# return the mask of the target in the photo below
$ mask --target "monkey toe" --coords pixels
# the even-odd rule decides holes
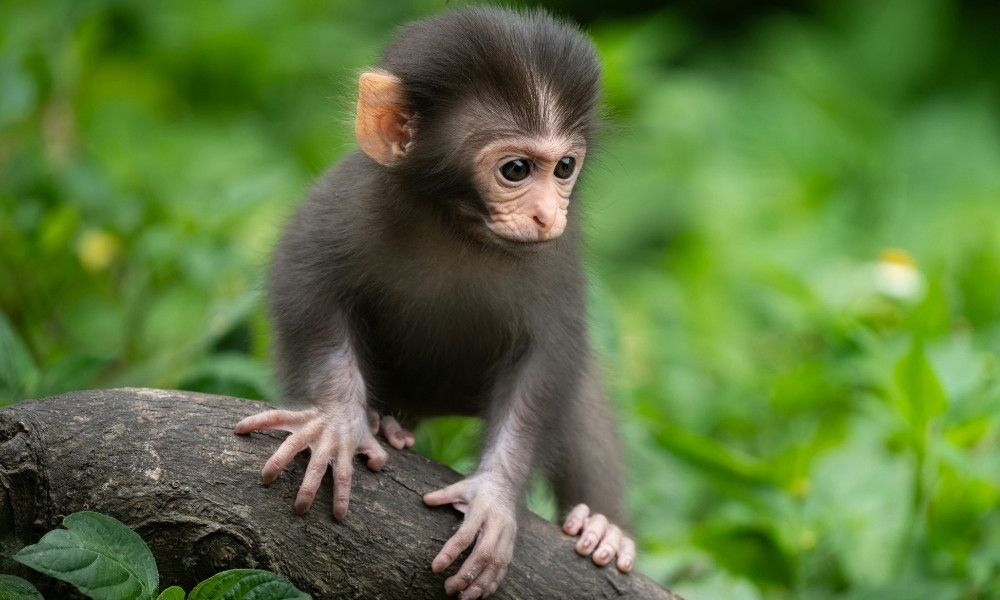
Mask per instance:
[[[621,547],[618,552],[618,558],[616,564],[617,569],[621,572],[626,573],[631,571],[633,567],[636,551],[634,541],[626,535],[623,535]]]
[[[413,446],[415,442],[415,437],[413,433],[403,428],[395,418],[390,415],[381,416],[379,427],[379,431],[391,446],[399,450]]]
[[[584,504],[579,504],[572,509],[563,524],[563,531],[569,535],[579,535],[580,537],[575,547],[578,554],[589,557],[597,566],[606,566],[613,562],[618,570],[624,573],[632,570],[635,556],[635,543],[621,528],[610,522],[604,515],[597,513],[591,514],[589,507]]]
[[[584,520],[590,515],[590,508],[585,504],[579,504],[574,507],[566,518],[563,525],[563,530],[566,534],[575,536],[579,534],[584,524]]]
[[[609,524],[607,518],[601,514],[594,514],[586,519],[581,537],[576,546],[577,552],[584,556],[589,556],[598,546],[605,536]]]

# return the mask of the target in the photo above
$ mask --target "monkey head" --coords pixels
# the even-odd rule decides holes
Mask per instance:
[[[428,20],[409,25],[387,49],[375,69],[360,75],[355,135],[363,152],[400,179],[401,184],[443,209],[461,231],[505,249],[539,249],[562,235],[567,227],[574,190],[597,124],[600,70],[593,45],[573,27],[541,13],[541,17],[520,21],[498,18]]]

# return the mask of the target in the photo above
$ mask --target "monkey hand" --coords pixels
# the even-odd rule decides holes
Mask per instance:
[[[511,486],[505,485],[489,474],[479,473],[452,485],[425,495],[424,502],[431,507],[449,504],[465,514],[464,521],[456,533],[448,540],[432,563],[432,572],[440,573],[453,563],[458,556],[475,541],[475,546],[456,574],[445,580],[445,590],[448,595],[458,593],[461,600],[490,597],[496,591],[507,570],[512,558],[517,530],[517,499],[510,496],[509,490]]]
[[[632,570],[636,551],[634,541],[617,526],[609,522],[604,515],[597,513],[591,514],[590,508],[585,504],[580,504],[572,509],[563,524],[563,531],[571,536],[581,535],[576,545],[576,552],[582,556],[591,556],[592,561],[599,566],[606,566],[617,556],[616,566],[619,571],[628,572]]]
[[[283,430],[291,433],[265,464],[261,472],[262,481],[266,484],[271,483],[297,454],[307,448],[311,451],[309,462],[295,502],[295,511],[301,515],[308,510],[314,499],[328,467],[332,464],[334,473],[333,514],[338,521],[343,519],[348,509],[351,487],[353,457],[358,453],[368,457],[367,466],[374,471],[381,470],[389,456],[373,436],[380,429],[384,432],[394,423],[393,438],[401,435],[405,445],[407,433],[390,417],[380,420],[377,413],[370,413],[363,404],[354,402],[332,402],[302,410],[272,410],[243,419],[235,428],[235,433],[240,434],[269,429]]]

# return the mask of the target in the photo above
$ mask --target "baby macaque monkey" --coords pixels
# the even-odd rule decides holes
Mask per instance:
[[[630,572],[635,559],[635,542],[623,531],[622,460],[616,428],[589,348],[585,318],[585,281],[580,258],[580,212],[574,191],[597,128],[600,70],[594,47],[582,32],[539,11],[524,13],[483,7],[455,10],[404,27],[373,69],[361,75],[355,132],[360,147],[323,175],[280,239],[270,272],[268,296],[274,323],[277,371],[285,399],[299,408],[264,412],[238,423],[237,434],[273,428],[292,432],[263,467],[262,480],[269,484],[299,452],[312,452],[294,507],[301,514],[309,508],[328,468],[333,465],[333,516],[342,521],[349,507],[353,456],[366,455],[368,468],[378,471],[388,459],[375,434],[399,450],[414,444],[414,435],[402,427],[435,415],[475,415],[485,419],[484,449],[476,471],[462,481],[423,496],[427,506],[451,505],[465,514],[463,523],[432,562],[431,569],[440,574],[472,545],[471,553],[444,585],[446,592],[468,599],[495,593],[511,562],[526,487],[534,469],[546,475],[565,518],[563,531],[580,537],[575,550],[597,563]]]

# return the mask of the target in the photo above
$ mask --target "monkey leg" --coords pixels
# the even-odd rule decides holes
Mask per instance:
[[[592,367],[582,381],[578,401],[568,408],[557,429],[552,449],[551,469],[549,476],[561,514],[567,514],[562,528],[567,535],[581,536],[575,549],[583,556],[590,556],[595,564],[605,566],[614,560],[619,571],[626,572],[632,569],[636,552],[634,541],[622,528],[625,524],[623,487],[624,463],[616,424],[607,399]]]

